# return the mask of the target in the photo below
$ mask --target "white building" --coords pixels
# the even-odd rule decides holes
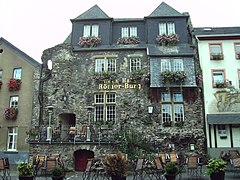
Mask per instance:
[[[200,64],[202,72],[205,116],[205,123],[207,143],[207,149],[209,155],[218,157],[221,151],[227,152],[230,149],[236,149],[240,150],[240,95],[239,91],[240,83],[240,27],[223,27],[219,28],[195,28],[194,32],[198,45],[198,49]]]

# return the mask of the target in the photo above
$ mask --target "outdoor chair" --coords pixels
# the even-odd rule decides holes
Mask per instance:
[[[166,160],[167,158],[165,153],[159,153],[159,157],[160,157],[162,163],[165,164],[166,162]]]
[[[229,158],[232,159],[239,158],[240,157],[239,152],[238,150],[229,150],[228,155],[229,153]]]
[[[157,177],[155,178],[159,180],[164,179],[163,175],[164,171],[164,168],[161,161],[160,157],[156,157],[155,156],[154,161],[156,167],[155,169],[154,176]]]
[[[174,163],[178,163],[178,157],[177,153],[173,151],[174,152],[170,152],[169,157],[170,155],[170,162]]]
[[[143,180],[143,168],[144,158],[138,158],[136,166],[134,171],[133,180]]]
[[[200,177],[201,175],[201,166],[198,165],[198,156],[196,155],[190,155],[187,159],[187,174],[191,176],[192,177]]]
[[[82,175],[83,180],[90,180],[91,178],[92,169],[93,163],[93,159],[88,159],[87,162],[86,168],[83,174]]]

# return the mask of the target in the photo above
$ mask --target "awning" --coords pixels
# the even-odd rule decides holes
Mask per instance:
[[[207,120],[208,124],[240,124],[240,114],[208,114],[207,116]]]

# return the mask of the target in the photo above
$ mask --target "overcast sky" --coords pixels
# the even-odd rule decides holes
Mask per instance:
[[[67,0],[0,0],[0,37],[4,38],[18,48],[36,60],[40,62],[43,51],[56,45],[62,43],[71,32],[72,25],[70,20],[75,18],[96,4],[110,17],[115,18],[142,18],[149,15],[161,4],[162,0]],[[222,0],[167,0],[163,1],[181,13],[185,12],[189,12],[192,21],[193,27],[217,27],[240,26],[240,0],[230,0],[226,1]]]

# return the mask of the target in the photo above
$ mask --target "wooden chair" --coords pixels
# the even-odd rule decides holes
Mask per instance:
[[[164,179],[163,175],[164,169],[164,168],[161,161],[160,157],[156,157],[155,156],[154,161],[156,168],[154,174],[157,179]]]
[[[170,162],[174,163],[178,163],[178,156],[176,152],[170,152]]]
[[[187,174],[191,176],[192,177],[198,177],[202,176],[200,174],[200,170],[198,164],[198,156],[196,155],[190,155],[187,159]]]
[[[91,175],[93,163],[93,159],[88,159],[87,162],[86,168],[83,174],[82,175],[83,180],[90,180],[91,179]]]
[[[232,159],[239,158],[240,157],[239,152],[238,150],[229,150],[228,155],[229,153],[229,158]]]
[[[56,158],[48,157],[47,156],[46,161],[44,167],[41,169],[44,171],[44,175],[45,177],[50,176],[51,176],[52,173],[51,172],[54,168],[58,166],[58,162]]]
[[[135,179],[136,180],[143,180],[143,170],[144,158],[138,158],[136,166],[134,171],[133,180]]]
[[[166,162],[166,160],[167,158],[165,153],[159,153],[159,157],[160,157],[162,163],[165,164]]]

